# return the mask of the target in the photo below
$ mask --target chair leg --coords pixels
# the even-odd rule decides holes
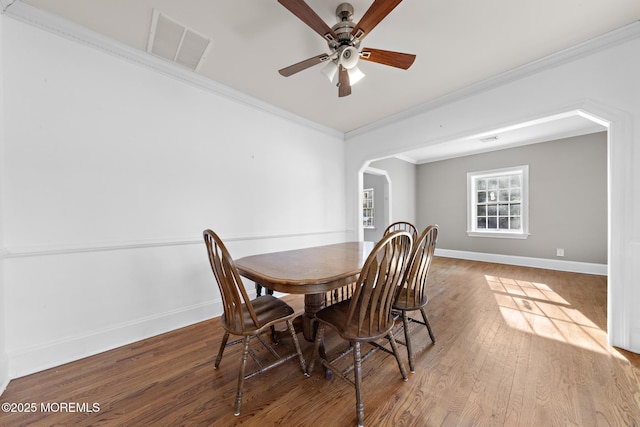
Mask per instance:
[[[297,353],[299,357],[301,367],[304,374],[308,377],[309,376],[306,365],[304,357],[302,353],[301,349],[295,330],[293,326],[293,322],[291,320],[287,320],[286,323],[289,331],[292,337],[295,347]]]
[[[361,359],[360,342],[357,341],[353,343],[354,345],[353,358],[354,356],[354,380],[356,392],[356,409],[358,426],[361,427],[363,426],[364,413],[364,408],[362,399],[361,388],[362,379],[361,376]]]
[[[396,342],[392,332],[391,331],[388,335],[388,339],[393,351],[395,357],[403,379],[405,381],[409,380],[408,379],[407,375],[403,364],[399,357],[399,354]]]
[[[435,345],[436,340],[431,327],[428,317],[424,309],[424,307],[421,307],[420,309],[424,322],[427,327],[430,338]]]
[[[408,319],[407,312],[403,310],[402,313],[402,318],[405,340],[405,345],[406,343],[409,365],[411,373],[415,373],[414,358],[412,346],[410,338],[409,327],[409,323]]]
[[[216,370],[219,367],[223,354],[225,348],[229,337],[229,332],[225,331],[220,347],[218,354],[216,358],[214,366]]]
[[[240,414],[240,409],[242,400],[243,392],[243,385],[245,377],[245,372],[249,350],[249,343],[250,337],[246,335],[243,340],[244,348],[240,367],[239,371],[237,392],[236,397],[236,401],[234,415],[237,416]]]

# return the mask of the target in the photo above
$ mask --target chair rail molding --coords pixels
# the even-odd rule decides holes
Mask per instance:
[[[161,247],[204,244],[201,236],[193,237],[162,238],[156,239],[128,241],[98,242],[89,242],[81,244],[55,244],[32,247],[5,247],[3,253],[4,257],[8,259],[26,257],[95,252],[126,250]],[[277,240],[307,237],[337,236],[345,235],[349,230],[329,230],[325,231],[291,232],[272,232],[245,234],[229,234],[220,236],[227,242],[236,242],[266,240]]]

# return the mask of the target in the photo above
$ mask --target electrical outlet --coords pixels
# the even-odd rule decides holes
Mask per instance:
[[[564,249],[562,248],[557,248],[556,251],[556,256],[560,257],[564,257]]]

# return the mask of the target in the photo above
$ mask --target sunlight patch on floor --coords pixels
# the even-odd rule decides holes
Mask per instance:
[[[585,315],[575,308],[546,284],[486,275],[485,278],[492,291],[504,319],[510,327],[521,331],[601,353],[610,354],[607,342],[607,334]]]

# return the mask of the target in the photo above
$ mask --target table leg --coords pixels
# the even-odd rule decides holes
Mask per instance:
[[[310,342],[313,342],[315,338],[317,326],[315,324],[315,313],[324,308],[324,294],[305,294],[305,312],[303,318],[303,335],[306,340]]]
[[[262,293],[263,286],[256,282],[255,281],[256,297],[260,297]],[[265,288],[265,294],[272,295],[273,295],[274,291],[268,288]]]
[[[306,340],[310,342],[314,342],[317,330],[317,323],[315,319],[315,314],[325,306],[325,293],[319,294],[305,294],[305,312],[302,317],[303,335]],[[325,347],[323,338],[318,348],[319,356],[323,359],[327,359]],[[332,371],[328,369],[325,369],[325,377],[330,380],[332,376]],[[316,357],[312,353],[310,357]]]

